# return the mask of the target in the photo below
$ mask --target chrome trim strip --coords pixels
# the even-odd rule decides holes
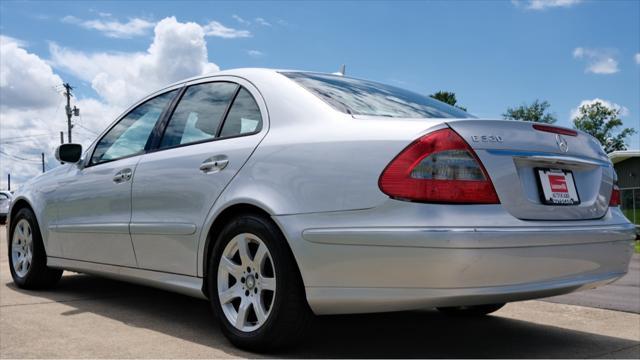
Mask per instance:
[[[123,281],[127,281],[171,291],[198,298],[207,299],[202,291],[203,283],[203,278],[189,276],[128,267],[117,266],[99,263],[90,262],[61,258],[48,256],[46,266],[96,275]]]
[[[121,234],[129,234],[129,223],[105,223],[103,224],[69,224],[50,226],[49,231],[64,233],[98,233]]]
[[[369,228],[340,228],[308,229],[303,231],[303,239],[312,243],[342,245],[407,247],[476,249],[489,248],[505,248],[560,245],[571,245],[634,240],[635,234],[635,227],[631,223],[627,224],[598,226],[566,226],[499,228],[451,228],[391,227]]]
[[[524,158],[530,160],[550,161],[560,163],[580,165],[588,164],[609,167],[611,166],[610,162],[608,161],[586,157],[573,156],[569,155],[560,155],[551,153],[513,150],[495,149],[486,149],[485,151],[490,154],[504,156],[508,156]]]
[[[185,223],[130,223],[130,231],[132,235],[191,235],[195,233],[197,228],[195,224]]]

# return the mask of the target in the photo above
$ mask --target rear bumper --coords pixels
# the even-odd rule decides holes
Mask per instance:
[[[586,290],[611,283],[624,275],[624,273],[605,273],[588,276],[578,276],[567,279],[502,286],[467,288],[336,288],[311,287],[306,289],[312,308],[316,314],[341,314],[396,311],[446,306],[458,306],[502,303],[554,296],[582,290]]]
[[[362,225],[372,220],[357,221],[356,214],[345,215],[340,217],[333,215],[295,215],[276,218],[286,234],[302,272],[309,303],[316,314],[356,313],[405,310],[441,306],[453,306],[515,301],[550,296],[603,285],[625,275],[633,252],[634,226],[612,213],[604,220],[561,225],[554,221],[553,225],[475,227],[453,226],[386,226],[393,221],[393,216],[377,219],[379,226],[339,226],[349,224]]]

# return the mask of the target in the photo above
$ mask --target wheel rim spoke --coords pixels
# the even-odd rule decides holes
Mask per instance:
[[[220,293],[219,296],[220,301],[222,304],[226,304],[230,302],[232,300],[236,298],[241,297],[240,291],[240,287],[237,282],[236,285]]]
[[[15,241],[12,245],[12,251],[17,253],[21,255],[22,253],[22,247],[16,242]]]
[[[238,280],[242,273],[242,267],[232,262],[232,260],[227,258],[223,256],[221,259],[221,264],[228,273],[232,275]]]
[[[266,290],[275,291],[276,287],[275,278],[267,278],[263,277],[261,278],[260,279],[260,284],[262,289]]]
[[[254,311],[255,312],[258,323],[264,323],[266,319],[266,313],[263,307],[259,298],[260,297],[254,297],[252,302]]]
[[[261,265],[267,253],[267,249],[265,244],[260,244],[257,250],[253,260],[254,266],[258,272],[261,267]]]
[[[251,304],[247,299],[242,299],[242,300],[238,309],[237,316],[235,324],[236,327],[240,329],[244,328],[246,321],[248,313],[248,310]]]
[[[247,239],[243,236],[238,236],[236,240],[236,242],[238,249],[239,254],[241,261],[242,267],[247,266],[252,262],[249,256],[249,252]]]

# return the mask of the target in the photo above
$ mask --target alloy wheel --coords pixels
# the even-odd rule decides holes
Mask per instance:
[[[32,265],[33,257],[33,233],[29,223],[26,219],[21,219],[16,225],[14,231],[11,244],[11,253],[13,269],[18,276],[22,278],[26,276]]]
[[[267,320],[272,308],[276,292],[276,281],[275,270],[272,257],[265,243],[256,235],[248,233],[242,233],[233,237],[223,250],[218,267],[217,282],[218,299],[227,320],[237,329],[244,332],[251,332],[261,327]]]

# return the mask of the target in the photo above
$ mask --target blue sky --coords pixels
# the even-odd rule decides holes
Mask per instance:
[[[584,101],[602,99],[623,110],[625,126],[640,128],[640,1],[519,0],[514,1],[340,2],[124,2],[1,2],[0,7],[0,33],[18,43],[25,51],[42,59],[60,79],[78,85],[77,96],[81,99],[94,99],[114,109],[125,105],[110,98],[94,81],[98,70],[83,70],[95,56],[102,54],[126,54],[146,53],[154,39],[154,24],[173,15],[178,23],[196,22],[205,32],[207,62],[222,69],[241,67],[268,67],[328,71],[336,71],[343,62],[349,75],[376,80],[423,93],[445,90],[454,91],[462,105],[478,116],[497,118],[509,107],[539,99],[548,100],[561,125],[570,126],[570,113]],[[51,110],[51,121],[60,122],[60,130],[64,129],[64,112]],[[629,145],[638,149],[640,135],[636,134]],[[98,125],[85,115],[86,124]],[[64,54],[56,53],[54,47],[64,49]]]

